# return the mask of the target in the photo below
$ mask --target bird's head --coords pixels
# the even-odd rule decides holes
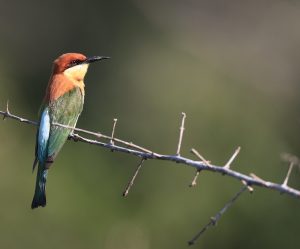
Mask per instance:
[[[60,56],[54,61],[53,70],[53,74],[59,74],[63,73],[64,74],[69,78],[73,80],[79,81],[83,80],[88,68],[89,64],[93,62],[98,61],[105,59],[108,59],[109,57],[102,56],[98,56],[86,57],[85,55],[77,53],[67,53]]]

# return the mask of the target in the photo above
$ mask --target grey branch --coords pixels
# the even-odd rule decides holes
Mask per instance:
[[[126,141],[113,137],[104,135],[100,133],[72,127],[55,123],[52,124],[55,125],[66,128],[96,137],[96,139],[92,139],[73,133],[69,137],[69,139],[86,143],[106,148],[115,151],[129,154],[144,159],[171,161],[181,164],[190,166],[199,171],[209,171],[226,175],[243,182],[246,186],[256,186],[274,190],[280,193],[284,193],[300,199],[300,191],[290,187],[286,184],[280,184],[264,180],[253,174],[247,175],[231,169],[228,167],[213,165],[206,160],[198,161],[187,158],[180,155],[180,149],[184,127],[184,120],[186,116],[185,113],[182,113],[182,121],[177,152],[175,155],[170,155],[160,154]],[[0,111],[0,115],[4,118],[10,118],[29,124],[38,126],[38,123],[10,113],[7,106],[6,111]],[[100,137],[108,140],[108,142],[99,141]],[[115,143],[111,143],[112,140]],[[195,154],[196,150],[193,151]],[[238,153],[235,152],[234,155]]]

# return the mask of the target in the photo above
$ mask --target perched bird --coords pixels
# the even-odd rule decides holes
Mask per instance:
[[[84,78],[90,63],[104,59],[108,59],[110,57],[100,56],[86,57],[85,55],[77,53],[66,53],[57,58],[54,62],[52,72],[40,110],[39,119],[39,126],[36,137],[35,159],[33,165],[33,170],[38,166],[35,191],[31,206],[32,210],[40,206],[44,207],[46,204],[45,188],[48,170],[70,134],[73,130],[69,128],[65,128],[52,124],[57,123],[68,126],[75,127],[79,116],[82,111],[84,102]]]

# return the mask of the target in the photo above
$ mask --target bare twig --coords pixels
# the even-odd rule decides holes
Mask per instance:
[[[231,164],[236,157],[240,151],[241,147],[239,146],[235,151],[231,157],[225,165],[224,168],[225,168],[229,169]]]
[[[133,186],[135,179],[137,176],[145,160],[146,159],[142,158],[133,175],[130,181],[129,181],[125,190],[123,193],[124,198],[125,197],[127,196],[129,192],[131,187]]]
[[[182,141],[184,129],[185,129],[184,126],[186,115],[183,111],[182,114],[182,118],[180,130],[179,139],[177,149],[176,155],[179,156],[180,156],[180,152]]]
[[[206,166],[210,166],[210,161],[206,160],[196,149],[192,148],[191,150],[191,154],[192,153],[198,157]]]
[[[245,190],[247,190],[247,186],[243,186],[225,205],[214,217],[211,217],[209,222],[189,241],[188,242],[189,245],[194,245],[195,243],[204,232],[211,226],[215,226],[220,219],[221,217],[234,203]]]
[[[186,165],[193,167],[198,170],[202,170],[220,173],[220,174],[229,176],[240,181],[244,181],[248,186],[257,186],[266,188],[274,190],[280,193],[284,193],[294,197],[300,199],[300,191],[291,187],[267,181],[264,180],[252,174],[249,176],[233,170],[211,164],[207,165],[207,163],[201,161],[197,161],[184,157],[176,155],[167,155],[156,153],[144,148],[129,142],[124,141],[120,139],[114,138],[114,142],[127,146],[125,147],[119,145],[107,143],[92,139],[87,138],[76,134],[71,134],[69,139],[99,146],[119,152],[126,153],[136,156],[140,158],[149,159],[171,161]],[[112,138],[110,136],[106,136],[100,133],[91,132],[86,130],[59,124],[52,124],[70,129],[87,134],[93,135],[97,138],[105,138],[110,140]],[[17,116],[5,111],[0,111],[0,115],[26,123],[33,125],[38,125],[36,122]]]
[[[114,137],[115,129],[117,121],[116,117],[113,121],[114,121],[113,126],[111,137],[110,142],[112,145],[114,142]]]
[[[282,185],[283,186],[285,186],[286,187],[288,183],[291,172],[293,168],[294,164],[292,161],[289,166],[289,168],[285,179]]]
[[[192,181],[190,185],[189,183],[189,187],[193,187],[197,185],[197,180],[199,175],[201,171],[202,170],[196,170],[196,172]]]

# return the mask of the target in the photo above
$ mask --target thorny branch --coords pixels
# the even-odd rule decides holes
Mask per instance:
[[[82,142],[106,148],[114,151],[131,154],[132,155],[141,158],[140,162],[126,189],[122,195],[126,196],[130,188],[133,184],[136,177],[143,163],[147,159],[152,159],[170,161],[190,166],[196,168],[196,174],[190,186],[195,186],[197,177],[198,177],[200,172],[204,170],[219,173],[236,179],[242,182],[244,186],[240,190],[224,207],[216,216],[212,218],[210,222],[206,225],[203,228],[193,239],[188,242],[190,246],[204,233],[209,226],[215,225],[222,215],[236,200],[247,188],[251,193],[253,190],[252,186],[256,186],[274,190],[280,193],[284,193],[300,199],[300,191],[290,187],[288,185],[289,178],[293,167],[297,165],[300,169],[300,160],[295,156],[286,153],[282,155],[282,159],[290,163],[290,166],[287,174],[282,184],[280,184],[264,180],[252,173],[249,176],[229,168],[240,151],[240,147],[238,147],[225,165],[221,166],[214,165],[203,157],[196,149],[191,149],[191,151],[200,161],[193,160],[186,157],[181,156],[180,152],[183,136],[186,114],[182,112],[182,117],[176,154],[172,155],[160,154],[130,142],[119,139],[114,136],[117,119],[114,119],[113,127],[111,137],[98,132],[94,132],[57,123],[51,123],[54,125],[73,130],[69,137],[70,140]],[[22,117],[10,113],[7,101],[6,111],[0,111],[0,115],[2,115],[4,119],[8,118],[32,125],[39,126],[38,122],[32,121]],[[74,133],[74,131],[93,136],[97,139],[91,139]],[[99,141],[99,139],[104,139],[109,141],[107,142]]]

